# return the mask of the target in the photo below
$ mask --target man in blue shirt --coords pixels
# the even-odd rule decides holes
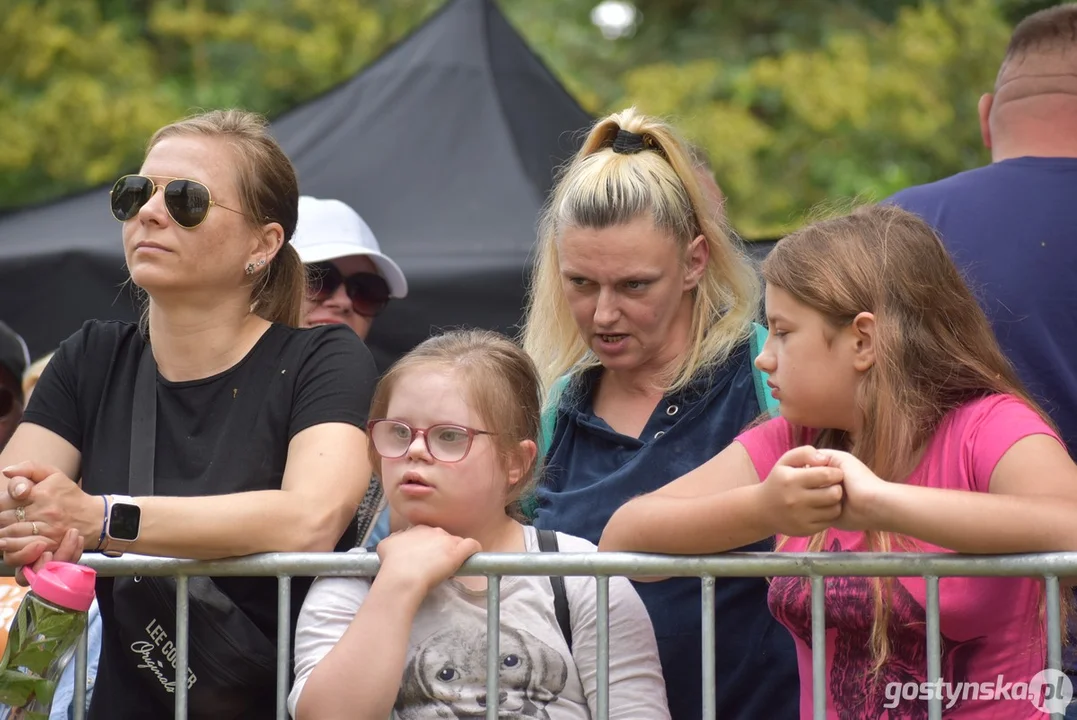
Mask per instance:
[[[1002,64],[994,94],[985,94],[978,103],[983,141],[992,153],[992,164],[929,184],[900,191],[888,201],[921,215],[936,228],[990,318],[1001,345],[1030,391],[1052,416],[1072,454],[1077,453],[1077,297],[1072,290],[1077,277],[1077,4],[1066,4],[1031,15],[1017,26]]]
[[[1077,3],[1042,10],[1024,19],[1015,29],[999,71],[994,93],[984,94],[978,105],[983,144],[991,151],[992,163],[930,184],[905,189],[888,201],[918,214],[935,227],[986,311],[1001,345],[1029,390],[1056,422],[1072,456],[1077,456],[1077,294],[1073,293],[1077,277]],[[1068,674],[1077,675],[1077,651],[1072,642],[1063,661]],[[1067,717],[1077,717],[1076,702]]]

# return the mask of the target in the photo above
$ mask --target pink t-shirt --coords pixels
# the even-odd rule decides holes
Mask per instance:
[[[939,583],[943,714],[947,718],[1018,720],[1045,717],[1022,690],[1046,665],[1046,633],[1041,605],[1042,581],[1029,578],[942,578]],[[828,718],[884,720],[926,717],[926,694],[933,691],[919,685],[926,682],[926,584],[924,578],[895,578],[889,628],[890,656],[874,686],[869,676],[873,663],[869,644],[875,609],[870,577],[835,577],[826,579],[826,609]],[[995,395],[968,403],[945,417],[908,484],[986,493],[994,467],[1008,449],[1021,438],[1038,433],[1058,437],[1036,413],[1013,396]],[[797,649],[801,688],[801,718],[812,717],[810,585],[807,578],[775,577],[767,599],[773,615],[792,632]],[[745,447],[761,480],[766,478],[781,455],[794,447],[792,427],[781,417],[744,432],[737,440]],[[863,533],[829,530],[826,550],[833,552],[867,551]],[[810,538],[791,537],[780,550],[786,552],[806,552]],[[936,546],[920,542],[922,552],[949,552]]]

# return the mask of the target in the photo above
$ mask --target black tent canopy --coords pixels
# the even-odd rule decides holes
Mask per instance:
[[[409,297],[392,303],[375,324],[369,343],[382,367],[438,328],[465,325],[512,331],[519,319],[537,216],[551,185],[554,169],[570,156],[591,120],[558,83],[490,0],[451,0],[437,14],[357,76],[272,122],[272,130],[297,168],[302,194],[339,199],[354,207],[372,228],[384,251],[400,264],[409,281]],[[53,348],[88,318],[132,320],[136,315],[125,281],[119,226],[108,211],[107,187],[0,218],[0,317],[23,334],[35,357]]]

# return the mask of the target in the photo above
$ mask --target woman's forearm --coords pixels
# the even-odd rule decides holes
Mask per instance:
[[[761,483],[695,497],[672,497],[655,494],[642,496],[628,502],[616,511],[605,528],[599,543],[600,551],[649,552],[671,554],[710,554],[734,549],[771,537],[776,531],[764,510]]]
[[[383,720],[390,716],[399,690],[405,664],[411,627],[424,596],[413,588],[385,576],[379,575],[355,617],[333,649],[316,665],[302,689],[296,708],[296,720]]]
[[[139,539],[128,548],[128,552],[150,555],[202,559],[214,559],[266,552],[331,552],[357,509],[358,504],[317,502],[311,497],[294,491],[266,490],[215,496],[185,497],[141,497],[135,499],[142,513]],[[87,538],[87,547],[95,548],[98,537]]]
[[[875,529],[903,534],[959,553],[982,554],[999,554],[1025,552],[1077,551],[1077,505],[1064,499],[971,492],[888,483],[874,504],[872,523]]]

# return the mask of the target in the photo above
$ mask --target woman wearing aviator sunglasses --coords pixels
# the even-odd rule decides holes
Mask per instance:
[[[299,201],[299,220],[292,243],[308,270],[309,288],[303,310],[304,324],[309,327],[333,324],[346,324],[365,340],[375,319],[391,300],[407,296],[407,282],[399,266],[380,250],[379,244],[370,228],[352,208],[338,200],[302,196]]]
[[[140,173],[119,179],[111,194],[111,211],[122,224],[123,247],[131,279],[148,297],[142,324],[91,321],[59,347],[37,384],[23,422],[0,457],[0,548],[8,565],[34,564],[50,553],[63,560],[77,559],[82,550],[207,559],[271,552],[326,551],[353,547],[355,512],[372,475],[364,427],[377,372],[372,357],[355,334],[339,327],[299,329],[307,274],[290,240],[298,217],[298,191],[294,169],[257,115],[219,110],[163,127],[152,139]],[[215,578],[207,585],[190,581],[191,639],[188,709],[190,718],[265,718],[275,712],[276,580],[269,578]],[[103,627],[99,669],[88,718],[171,717],[175,669],[161,648],[176,643],[174,612],[162,605],[161,579],[98,578],[97,593]],[[229,623],[216,620],[199,605],[212,599],[229,607]],[[298,611],[311,581],[296,577],[292,582],[292,608]],[[130,621],[142,609],[157,619],[153,628]]]

